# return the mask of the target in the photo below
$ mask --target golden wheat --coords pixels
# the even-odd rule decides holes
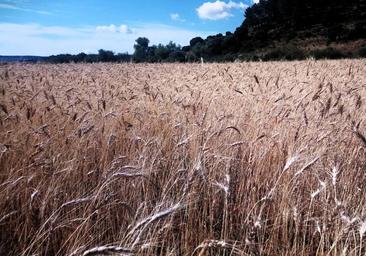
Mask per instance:
[[[286,62],[215,64],[72,64],[65,65],[31,64],[0,65],[0,255],[284,255],[365,255],[366,209],[366,142],[365,135],[366,60],[320,61],[309,60],[296,62]]]

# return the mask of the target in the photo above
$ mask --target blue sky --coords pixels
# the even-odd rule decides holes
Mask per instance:
[[[253,0],[205,0],[135,0],[131,1],[127,0],[47,0],[0,0],[0,55],[39,55],[43,56],[61,53],[76,53],[83,52],[92,53],[101,48],[121,52],[133,52],[134,39],[143,36],[149,38],[152,44],[162,43],[166,44],[171,40],[182,45],[187,45],[190,39],[196,36],[206,37],[210,35],[232,31],[242,23],[244,11],[247,7],[253,4]]]

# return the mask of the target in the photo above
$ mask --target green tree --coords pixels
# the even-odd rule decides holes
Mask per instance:
[[[190,40],[190,46],[191,48],[195,46],[195,45],[200,43],[201,44],[205,41],[200,37],[196,37]]]
[[[142,62],[147,61],[148,49],[149,43],[149,39],[148,39],[144,37],[140,37],[136,39],[134,47],[135,50],[133,56],[133,60],[137,62]]]
[[[116,60],[115,56],[113,51],[106,50],[100,49],[98,52],[99,57],[99,61],[104,62],[112,62]]]
[[[160,43],[157,47],[155,52],[157,57],[158,61],[162,61],[166,60],[169,56],[169,49],[165,46],[161,44]]]

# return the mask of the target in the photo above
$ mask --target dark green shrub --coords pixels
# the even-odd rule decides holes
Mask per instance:
[[[229,54],[225,54],[223,57],[223,61],[226,62],[233,62],[237,57],[237,55],[236,54],[232,54],[228,53]]]
[[[276,48],[272,50],[263,56],[263,60],[267,61],[276,60],[301,60],[305,59],[306,55],[305,55],[304,51],[292,45],[288,45],[288,46]]]
[[[347,57],[346,55],[339,50],[335,49],[331,47],[326,47],[328,48],[315,50],[311,52],[311,56],[312,56],[316,59],[339,59]]]
[[[366,45],[362,47],[361,47],[358,52],[358,57],[366,58]]]

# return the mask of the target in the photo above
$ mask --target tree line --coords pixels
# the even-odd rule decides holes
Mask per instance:
[[[47,61],[56,63],[75,62],[149,62],[153,63],[160,62],[195,62],[203,58],[208,61],[261,60],[299,60],[311,57],[318,59],[327,58],[343,58],[366,57],[366,44],[362,45],[357,49],[349,50],[342,50],[336,47],[332,47],[331,43],[341,43],[345,44],[349,41],[366,38],[366,0],[309,0],[305,1],[291,0],[260,0],[259,3],[247,8],[244,14],[245,18],[242,24],[233,32],[209,36],[205,39],[197,37],[190,40],[189,45],[181,46],[173,42],[166,44],[150,45],[149,39],[144,37],[137,38],[132,55],[125,53],[116,54],[110,51],[100,49],[98,54],[89,54],[81,53],[76,55],[64,54],[48,57]],[[324,47],[323,43],[315,43],[312,51],[300,44],[309,38],[320,38],[328,44]]]
[[[108,50],[100,49],[97,54],[87,54],[83,52],[75,55],[71,54],[66,54],[52,55],[44,59],[46,62],[55,63],[77,63],[81,62],[85,63],[106,62],[127,62],[131,61],[131,55],[127,53],[120,53],[116,54],[112,51]]]

